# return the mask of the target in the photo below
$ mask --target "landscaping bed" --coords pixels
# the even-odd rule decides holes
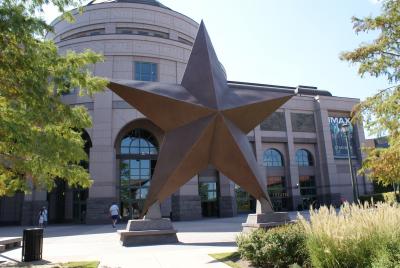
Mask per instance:
[[[240,268],[255,267],[275,268],[284,267],[306,267],[329,268],[333,267],[370,268],[386,267],[391,268],[400,267],[400,206],[396,203],[380,203],[372,204],[366,203],[362,205],[345,203],[338,213],[334,207],[322,207],[318,210],[310,210],[310,221],[305,220],[300,214],[297,223],[282,226],[267,230],[260,229],[249,233],[242,233],[237,238],[238,252],[232,253],[210,254],[214,258],[223,262],[232,267]]]

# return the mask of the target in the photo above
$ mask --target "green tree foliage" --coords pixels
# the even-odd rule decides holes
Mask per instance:
[[[46,0],[1,0],[0,5],[0,195],[10,195],[18,191],[29,191],[32,186],[50,189],[54,186],[54,178],[64,178],[70,186],[89,187],[91,182],[88,172],[79,165],[80,161],[87,159],[83,146],[84,142],[81,136],[81,129],[91,127],[91,119],[86,109],[79,106],[73,107],[61,103],[61,95],[78,89],[81,94],[91,95],[96,92],[103,90],[107,83],[104,79],[92,76],[87,66],[102,60],[102,56],[90,51],[79,54],[70,51],[60,56],[54,43],[44,38],[46,33],[53,30],[51,26],[47,24],[36,15],[40,13],[42,5],[50,2]],[[80,5],[75,0],[50,0],[62,13],[66,7]]]
[[[354,63],[359,64],[358,72],[362,77],[366,74],[376,77],[384,76],[393,86],[389,88],[381,90],[373,96],[368,98],[355,107],[354,114],[354,120],[364,120],[366,128],[373,134],[378,136],[387,134],[390,146],[389,148],[366,148],[367,157],[360,172],[363,173],[369,173],[371,178],[385,185],[396,183],[400,183],[400,69],[400,0],[381,0],[382,7],[382,11],[380,15],[375,17],[356,18],[352,17],[355,33],[363,32],[367,33],[371,31],[378,33],[378,37],[370,43],[362,44],[354,51],[342,53],[341,59]]]

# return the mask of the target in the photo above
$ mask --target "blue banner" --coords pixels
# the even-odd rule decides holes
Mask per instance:
[[[351,156],[352,158],[356,158],[356,156],[354,148],[353,127],[350,121],[350,117],[341,117],[329,116],[328,118],[329,122],[331,137],[334,157],[342,159],[348,158],[348,155],[345,135],[341,129],[341,125],[345,124],[349,124],[349,134],[348,132],[349,137]]]

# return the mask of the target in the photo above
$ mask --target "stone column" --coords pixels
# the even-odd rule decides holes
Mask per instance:
[[[188,182],[180,188],[177,192],[173,194],[171,199],[172,203],[172,220],[197,220],[202,218],[201,207],[201,200],[199,195],[198,184],[198,176],[196,175]]]
[[[65,221],[70,222],[74,221],[73,220],[73,209],[74,202],[73,197],[73,190],[69,187],[65,189],[65,213],[64,217]]]
[[[299,171],[298,166],[296,160],[296,152],[294,142],[293,132],[292,127],[290,109],[284,109],[286,126],[287,140],[288,160],[289,174],[290,174],[289,178],[286,178],[288,183],[288,193],[292,198],[292,206],[295,211],[297,209],[298,205],[302,204],[302,200],[300,195],[299,180]]]
[[[332,145],[331,137],[328,119],[328,110],[323,107],[323,99],[319,96],[315,97],[316,125],[316,131],[318,144],[318,148],[320,159],[319,158],[320,164],[319,166],[320,170],[320,179],[319,184],[317,189],[317,193],[322,199],[324,203],[340,204],[340,194],[333,194],[331,186],[331,180],[337,176],[336,169],[336,165],[333,152]]]
[[[224,175],[218,171],[219,175],[219,183],[220,189],[219,204],[219,216],[222,217],[232,217],[237,215],[237,209],[235,191],[235,184],[229,179]]]
[[[90,162],[89,166],[90,174],[94,182],[92,186],[89,190],[89,196],[87,203],[86,222],[89,224],[97,224],[109,222],[109,215],[108,210],[111,204],[118,201],[116,170],[116,159],[114,145],[112,138],[112,93],[109,89],[104,92],[96,94],[95,98],[93,114],[92,147],[90,150]]]
[[[363,162],[366,157],[365,153],[362,152],[362,147],[366,146],[365,143],[365,138],[362,121],[353,126],[355,127],[353,136],[355,141],[357,152],[358,166],[357,166],[355,171],[354,172],[357,177],[357,181],[358,185],[359,195],[368,194],[372,192],[373,192],[373,185],[371,181],[367,180],[366,176],[358,175],[356,174],[358,169],[360,168]]]

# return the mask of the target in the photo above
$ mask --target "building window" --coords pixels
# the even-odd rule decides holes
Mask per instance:
[[[138,218],[143,207],[149,189],[151,177],[153,173],[156,163],[158,151],[158,145],[154,135],[143,129],[134,129],[121,139],[120,151],[117,157],[120,161],[120,199],[122,216],[126,219]]]
[[[121,140],[121,154],[129,154],[152,155],[157,155],[157,151],[156,142],[153,136],[148,132],[144,130],[140,129],[135,129],[129,134]]]
[[[275,211],[278,211],[287,210],[288,201],[288,197],[286,189],[285,177],[281,176],[268,176],[267,179],[267,190],[270,197]]]
[[[300,166],[312,166],[314,165],[312,156],[310,152],[304,149],[298,149],[296,153],[296,161],[299,167]]]
[[[105,33],[105,29],[103,28],[99,29],[97,29],[85,31],[77,33],[67,36],[61,38],[62,41],[72,39],[84,37],[100,35],[104,35]]]
[[[264,131],[286,131],[286,123],[285,116],[284,112],[274,112],[261,122],[260,127],[261,130]]]
[[[119,34],[141,35],[147,36],[151,36],[160,38],[169,39],[169,33],[162,32],[153,30],[145,29],[134,28],[128,27],[117,27],[116,29],[116,33]]]
[[[218,191],[218,186],[217,182],[199,182],[199,193],[201,200],[202,215],[205,217],[214,217],[219,215]]]
[[[193,46],[193,43],[190,41],[181,37],[178,37],[178,41],[185,44],[192,46]]]
[[[135,62],[135,80],[144,81],[157,81],[157,65],[156,63],[144,62]]]
[[[202,201],[216,201],[217,199],[217,186],[216,182],[203,182],[199,184],[199,193]]]
[[[269,149],[265,151],[263,155],[263,165],[265,166],[280,167],[284,166],[283,161],[282,155],[281,154],[278,150],[274,149]]]
[[[267,180],[267,188],[271,193],[275,192],[279,192],[280,193],[284,190],[285,186],[285,180],[283,176],[269,176]]]
[[[237,212],[239,213],[243,212],[250,213],[254,213],[256,210],[256,199],[238,185],[235,184],[235,192],[236,198]]]
[[[303,175],[299,177],[300,194],[302,198],[302,203],[303,209],[309,209],[310,205],[315,205],[316,197],[317,193],[316,189],[315,178],[314,176]]]

